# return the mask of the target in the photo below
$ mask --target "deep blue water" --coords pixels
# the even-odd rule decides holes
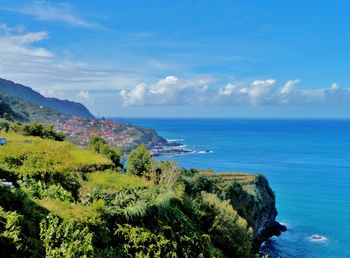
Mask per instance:
[[[276,194],[279,214],[277,220],[287,225],[288,231],[278,238],[272,239],[275,256],[288,257],[350,257],[350,120],[241,120],[209,119],[205,120],[173,119],[124,119],[123,122],[155,128],[160,135],[168,139],[183,139],[185,144],[190,148],[200,150],[213,150],[208,154],[190,154],[170,157],[178,161],[180,165],[188,168],[192,167],[205,169],[210,168],[218,172],[227,171],[259,172],[266,176]],[[312,242],[309,238],[312,234],[317,234],[327,237],[326,241]]]

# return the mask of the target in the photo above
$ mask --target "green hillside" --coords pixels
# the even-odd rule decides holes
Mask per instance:
[[[34,120],[38,120],[38,118],[43,120],[47,119],[51,120],[56,119],[64,115],[61,113],[47,107],[37,105],[25,100],[17,98],[0,91],[0,118],[6,117],[12,120],[24,122],[28,122]]]
[[[0,78],[0,91],[17,98],[23,100],[30,102],[38,106],[43,106],[51,109],[56,110],[61,113],[68,115],[80,116],[89,119],[93,119],[94,117],[86,107],[80,103],[75,102],[67,100],[62,100],[55,98],[49,98],[45,97],[38,92],[35,91],[29,87],[4,79]]]
[[[269,189],[267,182],[259,180],[259,176],[234,173],[226,173],[219,176],[213,174],[177,168],[175,163],[167,161],[159,162],[153,159],[147,149],[142,146],[133,151],[128,157],[128,166],[123,169],[120,165],[116,168],[114,164],[121,164],[102,141],[93,141],[90,150],[83,150],[67,142],[62,142],[30,136],[24,136],[18,133],[0,131],[0,136],[7,138],[8,143],[0,147],[0,178],[8,183],[0,184],[0,257],[5,254],[9,257],[254,257],[255,226],[251,212],[260,211],[262,216],[265,211],[245,207],[239,200],[246,201],[247,196],[251,196],[250,203],[253,207],[263,207],[268,200],[260,200],[255,198]],[[242,187],[241,192],[233,197],[236,184]],[[113,157],[113,162],[107,157]]]

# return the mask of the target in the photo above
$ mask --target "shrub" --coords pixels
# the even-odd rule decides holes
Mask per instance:
[[[160,167],[159,184],[172,189],[175,187],[178,182],[181,175],[181,169],[180,171],[177,167],[177,163],[174,161],[164,161],[160,163]]]
[[[214,194],[203,192],[202,193],[198,200],[198,205],[196,209],[202,223],[202,228],[206,229],[211,238],[212,242],[228,257],[252,257],[252,239],[253,233],[251,228],[249,228],[247,222],[242,218],[238,214],[227,201],[222,201]]]
[[[219,194],[221,192],[220,191],[216,184],[216,180],[215,178],[211,178],[207,176],[199,174],[194,174],[194,176],[190,177],[185,177],[183,178],[185,185],[185,189],[186,193],[192,196],[195,196],[199,194],[203,191],[210,193],[215,193]]]
[[[26,136],[34,136],[43,138],[47,139],[51,139],[57,141],[63,141],[65,137],[63,133],[56,132],[53,126],[45,126],[41,124],[34,122],[33,122],[29,124],[24,124],[21,129],[22,134]]]
[[[92,138],[91,138],[88,145],[88,149],[94,151],[94,152],[102,154],[108,157],[114,164],[116,168],[118,168],[122,169],[123,167],[122,161],[123,153],[122,149],[119,147],[110,147],[107,142],[103,139],[98,137],[94,137]]]
[[[146,176],[153,171],[151,170],[154,169],[153,162],[150,151],[142,144],[131,152],[128,157],[127,170],[127,172],[133,175],[140,176]]]
[[[65,221],[61,221],[56,217],[50,214],[44,219],[40,222],[40,237],[43,243],[45,249],[46,257],[50,258],[65,257],[69,258],[80,257],[92,257],[94,250],[92,243],[93,233],[89,231],[88,227],[84,227],[75,223],[71,220]]]
[[[3,119],[0,119],[0,131],[3,130],[3,131],[8,132],[10,128],[10,124],[7,120]]]
[[[16,212],[5,212],[1,206],[0,207],[0,248],[2,253],[5,254],[11,255],[16,253],[16,251],[20,249],[22,245],[22,240],[21,242],[20,234],[21,230],[19,220],[20,222],[20,215]]]
[[[18,182],[22,188],[23,189],[32,196],[40,199],[47,198],[55,199],[63,201],[73,201],[73,198],[71,193],[63,188],[60,184],[47,184],[41,181],[36,181],[33,179],[25,178],[25,179]]]
[[[125,256],[134,257],[145,258],[149,258],[178,257],[176,250],[177,244],[175,241],[167,239],[163,234],[156,234],[152,232],[146,228],[137,226],[133,226],[129,224],[125,224],[121,225],[118,225],[115,233],[119,239],[122,239],[122,249]]]

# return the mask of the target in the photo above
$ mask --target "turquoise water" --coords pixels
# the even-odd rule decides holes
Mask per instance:
[[[287,225],[288,231],[278,238],[273,238],[267,246],[273,257],[279,256],[284,257],[350,257],[350,120],[225,120],[137,119],[127,119],[123,122],[155,128],[160,135],[168,139],[183,139],[183,143],[191,149],[204,150],[212,150],[214,153],[200,154],[189,154],[172,157],[183,167],[211,168],[218,172],[227,171],[240,171],[256,173],[263,173],[268,179],[277,196],[278,221]],[[326,237],[326,241],[310,241],[310,236],[316,234]]]

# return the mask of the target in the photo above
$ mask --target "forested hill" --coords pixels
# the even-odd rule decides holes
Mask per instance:
[[[34,104],[28,101],[17,98],[0,91],[0,118],[6,118],[10,120],[24,122],[28,122],[34,120],[38,117],[43,118],[41,119],[51,120],[62,116],[63,114],[50,108]]]
[[[82,117],[87,118],[95,118],[86,107],[80,103],[75,102],[67,100],[60,100],[56,98],[48,98],[33,90],[29,87],[4,79],[0,79],[0,91],[1,91],[15,97],[32,102],[34,104],[35,104],[51,108],[65,114],[73,115]]]

